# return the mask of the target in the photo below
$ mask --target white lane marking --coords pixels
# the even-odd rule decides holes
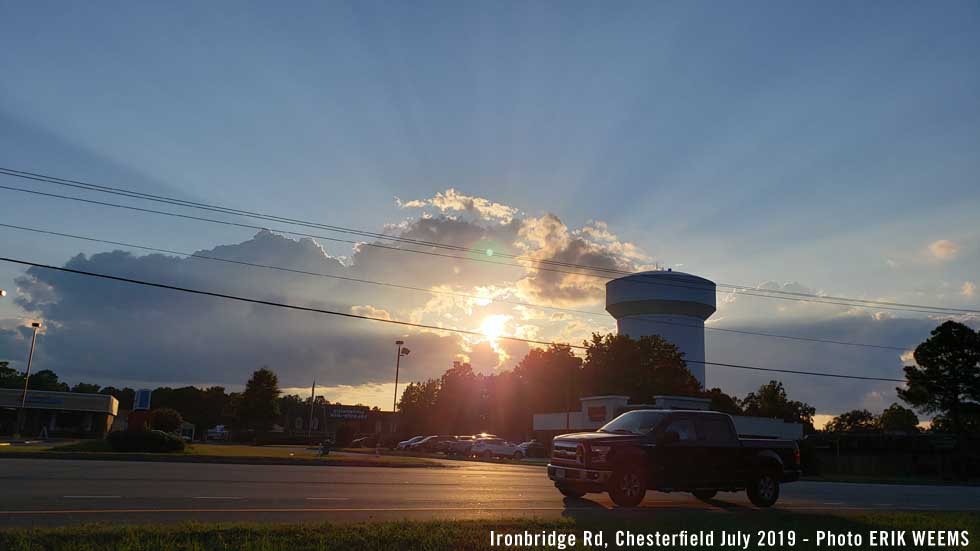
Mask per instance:
[[[333,501],[348,501],[352,498],[346,497],[306,497],[305,500],[312,500]]]
[[[203,499],[226,500],[242,500],[246,497],[238,496],[196,496],[191,499]]]
[[[66,499],[112,499],[121,498],[121,496],[117,495],[67,495],[62,497]]]

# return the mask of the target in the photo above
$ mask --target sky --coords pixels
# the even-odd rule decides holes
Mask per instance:
[[[547,2],[293,3],[287,11],[275,3],[100,3],[95,6],[0,1],[0,166],[340,226],[628,270],[664,265],[722,282],[957,308],[980,309],[980,101],[980,7],[974,2],[748,2],[736,4],[701,2]],[[260,222],[272,232],[183,220],[0,189],[0,223],[397,284],[534,304],[535,308],[368,285],[143,251],[0,227],[4,256],[348,311],[499,334],[578,342],[593,331],[613,331],[615,322],[603,313],[602,280],[396,252],[280,233],[304,229]],[[35,368],[53,368],[63,379],[113,385],[218,384],[237,389],[260,364],[274,368],[287,389],[307,387],[315,376],[331,399],[390,407],[394,338],[411,342],[402,381],[436,376],[461,357],[483,372],[510,368],[528,350],[524,344],[411,330],[134,289],[0,263],[0,356],[22,367],[29,344],[29,321],[44,319]],[[917,314],[723,295],[710,325],[913,348],[940,320]],[[708,360],[901,378],[902,352],[707,332]],[[789,393],[827,415],[859,407],[879,411],[895,400],[894,385],[784,376]],[[768,379],[763,375],[708,367],[708,384],[742,396]],[[156,208],[160,206],[0,175],[0,185]],[[598,315],[574,315],[547,307],[574,308]]]

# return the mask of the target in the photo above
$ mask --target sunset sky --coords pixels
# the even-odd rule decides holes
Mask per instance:
[[[789,4],[780,2],[464,3],[307,3],[283,11],[277,3],[0,3],[0,166],[346,227],[538,258],[629,270],[661,265],[729,284],[980,310],[980,74],[974,62],[980,43],[980,9],[976,1],[936,4],[918,2]],[[288,389],[307,388],[314,376],[329,398],[390,408],[396,337],[413,350],[402,366],[401,381],[437,376],[461,358],[483,373],[510,368],[528,351],[527,345],[488,337],[503,335],[578,343],[594,331],[614,331],[614,320],[603,312],[603,279],[435,257],[282,234],[283,229],[357,241],[358,237],[263,222],[272,232],[169,218],[0,189],[0,223],[479,297],[467,299],[148,252],[0,227],[3,256],[380,317],[480,331],[483,338],[428,332],[143,289],[0,263],[0,357],[23,369],[32,319],[45,320],[34,369],[54,369],[63,379],[119,386],[242,385],[256,367],[269,365]],[[913,348],[942,318],[911,313],[720,294],[712,326]],[[801,342],[708,331],[708,361],[900,378],[903,351]],[[893,384],[782,376],[792,398],[810,402],[823,415],[863,406],[878,413],[896,399]],[[192,214],[203,213],[2,176],[1,185]],[[770,379],[764,374],[707,367],[707,384],[741,396]],[[957,317],[977,328],[980,316]]]

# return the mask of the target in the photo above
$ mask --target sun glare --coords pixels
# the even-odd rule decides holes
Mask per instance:
[[[498,314],[486,317],[481,324],[479,331],[490,341],[494,341],[501,336],[504,332],[505,325],[509,318],[507,315]]]

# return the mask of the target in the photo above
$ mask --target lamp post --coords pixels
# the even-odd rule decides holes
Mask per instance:
[[[397,347],[396,360],[396,373],[395,388],[393,402],[393,412],[397,411],[397,400],[398,396],[397,392],[398,386],[400,363],[400,358],[403,356],[407,356],[411,351],[407,348],[403,347],[404,341],[400,340],[396,340],[395,343]]]
[[[26,419],[26,399],[28,390],[30,373],[32,364],[33,355],[35,350],[36,338],[38,330],[40,326],[40,322],[32,322],[33,333],[31,345],[29,353],[27,368],[25,376],[25,381],[18,421],[17,437],[19,437],[23,423]]]

